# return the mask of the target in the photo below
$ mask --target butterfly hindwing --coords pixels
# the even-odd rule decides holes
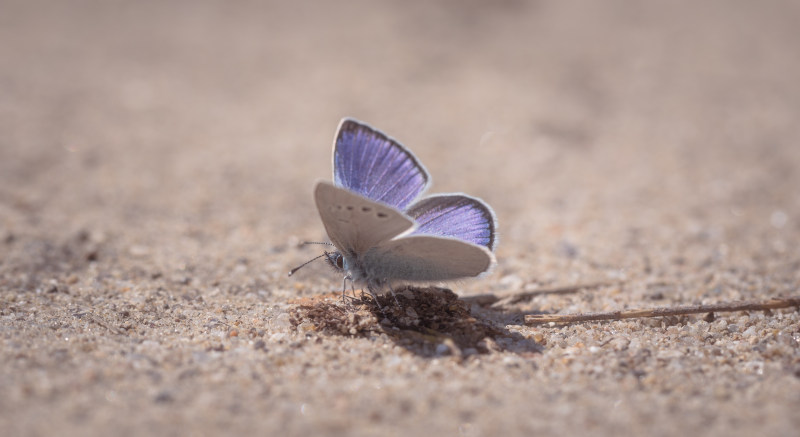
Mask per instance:
[[[415,223],[410,218],[399,211],[377,202],[373,201],[346,189],[337,187],[328,182],[320,181],[315,188],[315,202],[321,218],[330,239],[339,250],[347,254],[361,254],[380,243],[413,229]]]
[[[494,255],[484,247],[451,238],[422,235],[411,235],[386,241],[368,251],[364,257],[365,269],[368,276],[381,279],[429,282],[443,281],[477,276],[489,270],[494,262]]]
[[[417,222],[418,226],[414,233],[416,235],[431,235],[456,238],[471,243],[486,247],[493,252],[496,243],[495,234],[496,219],[490,207],[479,199],[461,194],[445,194],[426,197],[413,205],[405,212]]]
[[[335,139],[333,157],[334,179],[336,185],[350,190],[370,199],[393,206],[402,211],[427,188],[430,180],[428,173],[411,152],[399,143],[381,132],[353,119],[345,118],[341,122]]]

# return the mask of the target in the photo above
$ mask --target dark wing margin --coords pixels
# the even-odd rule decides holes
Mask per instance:
[[[461,194],[445,194],[427,197],[414,204],[405,212],[419,224],[413,235],[430,235],[454,238],[485,247],[493,252],[496,244],[496,218],[491,208],[485,203],[479,199]]]
[[[334,181],[336,185],[360,194],[370,199],[384,203],[399,209],[403,210],[427,188],[430,178],[426,170],[412,153],[398,142],[379,131],[361,122],[346,117],[340,123],[334,143],[333,162]]]

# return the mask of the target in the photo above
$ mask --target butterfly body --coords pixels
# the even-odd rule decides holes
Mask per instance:
[[[334,183],[319,181],[314,190],[315,202],[328,236],[337,250],[325,253],[328,264],[343,273],[346,280],[364,284],[373,295],[396,282],[439,282],[477,276],[490,270],[495,261],[494,257],[496,220],[492,209],[479,199],[461,194],[444,194],[417,199],[431,182],[428,173],[411,152],[393,139],[361,122],[346,118],[340,124],[334,143],[333,163]]]

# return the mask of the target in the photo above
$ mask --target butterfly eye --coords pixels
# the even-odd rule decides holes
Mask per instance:
[[[339,255],[336,258],[335,263],[338,268],[342,269],[343,267],[343,256]]]

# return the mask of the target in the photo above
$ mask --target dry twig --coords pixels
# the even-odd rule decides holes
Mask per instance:
[[[617,320],[633,318],[671,316],[704,313],[744,311],[761,311],[793,307],[800,307],[800,296],[782,298],[776,298],[764,301],[742,301],[705,305],[696,305],[672,307],[662,307],[647,309],[639,309],[592,313],[558,315],[554,314],[525,315],[525,325],[538,325],[552,322],[561,324],[590,321]]]

